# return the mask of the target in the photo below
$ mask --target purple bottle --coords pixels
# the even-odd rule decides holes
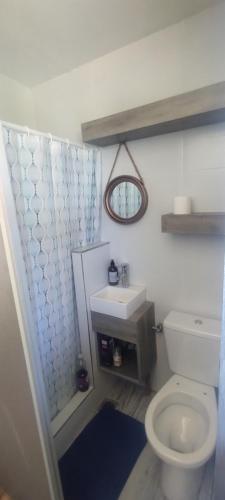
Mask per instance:
[[[88,390],[89,388],[89,381],[88,372],[86,368],[85,369],[85,365],[82,354],[80,353],[78,356],[78,368],[76,372],[76,377],[77,387],[79,391],[84,392]]]

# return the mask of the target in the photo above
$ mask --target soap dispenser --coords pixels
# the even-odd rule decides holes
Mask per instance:
[[[119,276],[118,269],[115,264],[114,261],[115,260],[111,260],[110,266],[108,268],[108,281],[109,285],[113,286],[118,285],[119,280]]]

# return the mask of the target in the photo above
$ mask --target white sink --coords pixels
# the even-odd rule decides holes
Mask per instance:
[[[97,312],[113,316],[118,318],[125,319],[129,318],[133,313],[146,299],[146,288],[142,286],[136,286],[134,285],[127,288],[123,288],[118,286],[107,286],[96,293],[90,296],[90,302],[91,310]]]

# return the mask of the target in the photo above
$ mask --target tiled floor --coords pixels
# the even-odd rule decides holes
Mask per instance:
[[[160,462],[151,449],[148,443],[144,449],[131,473],[125,486],[118,500],[165,500],[160,490]],[[148,405],[155,393],[146,395],[143,389],[128,382],[118,381],[113,388],[109,395],[109,399],[115,401],[119,410],[143,422]],[[214,462],[212,459],[206,467],[201,489],[199,496],[199,500],[213,500],[213,482]]]

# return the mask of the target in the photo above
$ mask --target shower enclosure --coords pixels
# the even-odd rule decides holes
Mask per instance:
[[[76,396],[76,385],[75,376],[77,356],[82,348],[82,339],[80,339],[76,311],[76,299],[75,295],[71,253],[75,248],[89,245],[99,241],[100,237],[101,207],[101,159],[99,150],[76,145],[51,136],[12,125],[2,123],[0,129],[0,149],[1,181],[0,194],[2,230],[11,270],[11,278],[14,283],[14,291],[18,299],[17,308],[26,337],[27,356],[29,364],[32,357],[34,363],[30,368],[33,372],[37,392],[40,396],[39,409],[41,405],[44,418],[54,420]]]

